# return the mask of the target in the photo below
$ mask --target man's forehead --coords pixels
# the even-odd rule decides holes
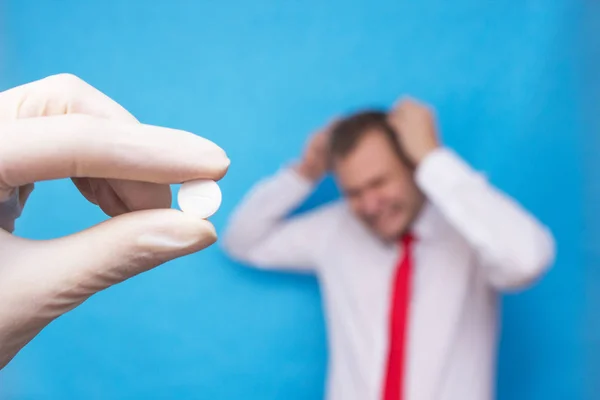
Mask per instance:
[[[369,162],[356,159],[352,162],[347,160],[341,161],[333,171],[336,179],[343,188],[350,190],[359,190],[385,178],[391,175],[392,167],[389,162],[385,162],[381,159],[372,160]]]
[[[341,170],[352,169],[350,170],[380,168],[387,164],[394,163],[398,161],[394,150],[389,142],[384,135],[368,135],[363,138],[353,150],[344,156],[337,158],[334,162],[334,169]]]

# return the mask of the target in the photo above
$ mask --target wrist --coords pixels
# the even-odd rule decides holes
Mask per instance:
[[[311,182],[311,183],[315,183],[321,179],[325,174],[321,171],[317,170],[302,162],[299,162],[293,166],[293,169],[303,178]]]
[[[442,147],[438,144],[432,144],[432,145],[428,147],[415,156],[414,159],[415,166],[417,167],[427,159],[430,155],[434,153]]]

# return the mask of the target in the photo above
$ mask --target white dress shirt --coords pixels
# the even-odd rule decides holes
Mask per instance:
[[[494,398],[498,322],[498,292],[525,287],[540,276],[554,260],[554,241],[550,232],[519,205],[493,187],[450,149],[440,148],[428,156],[418,167],[414,178],[429,200],[412,228],[415,234],[413,291],[409,316],[405,400],[485,400]],[[387,358],[389,311],[394,272],[402,250],[395,245],[385,244],[364,227],[352,213],[343,199],[291,218],[286,217],[310,195],[313,185],[289,168],[283,168],[279,173],[255,186],[232,216],[222,240],[225,251],[237,260],[263,268],[315,272],[321,285],[327,322],[329,353],[326,398],[330,400],[375,400],[381,398]]]
[[[19,190],[14,190],[13,194],[7,199],[3,201],[0,201],[0,229],[3,229],[11,233],[14,231],[15,225],[15,220],[19,218],[21,214],[22,209],[19,197]]]

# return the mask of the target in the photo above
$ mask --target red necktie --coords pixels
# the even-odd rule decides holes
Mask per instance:
[[[405,370],[405,365],[406,351],[405,347],[407,332],[412,270],[412,248],[413,236],[407,233],[402,239],[404,253],[398,264],[395,275],[390,311],[389,340],[389,350],[383,396],[383,400],[403,400],[403,389]]]

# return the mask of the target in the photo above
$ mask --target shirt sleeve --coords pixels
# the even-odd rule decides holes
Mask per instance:
[[[428,198],[442,213],[450,224],[455,228],[474,249],[486,276],[491,284],[499,290],[511,290],[523,287],[540,277],[553,262],[555,255],[555,243],[551,231],[516,202],[491,185],[483,175],[475,171],[452,151],[441,147],[428,156],[419,166],[416,172],[416,182]]]
[[[317,267],[316,257],[323,242],[323,233],[327,225],[326,221],[330,206],[324,206],[291,218],[287,217],[313,192],[313,184],[290,168],[280,170],[275,176],[264,180],[255,185],[234,211],[222,236],[222,248],[231,257],[239,261],[261,268],[288,270],[303,272],[314,272]]]
[[[19,194],[18,190],[15,190],[11,197],[4,201],[0,202],[0,228],[11,233],[14,231],[15,225],[15,220],[20,217],[22,211],[22,207],[19,198]]]

